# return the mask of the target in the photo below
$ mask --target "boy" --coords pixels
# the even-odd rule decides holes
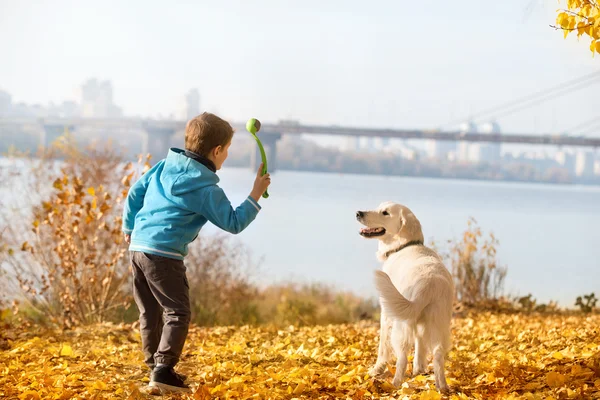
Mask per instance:
[[[220,181],[216,174],[226,159],[234,131],[229,123],[214,115],[206,112],[188,122],[185,133],[185,150],[171,148],[165,160],[160,161],[137,181],[130,189],[124,205],[123,220],[123,231],[130,250],[133,272],[133,288],[134,298],[140,312],[140,329],[145,362],[152,370],[150,385],[165,391],[189,392],[189,387],[184,383],[185,377],[174,372],[173,368],[179,360],[187,336],[190,317],[189,288],[183,261],[188,252],[188,244],[194,240],[205,223],[209,221],[227,232],[238,233],[245,229],[256,217],[260,209],[258,202],[270,183],[269,173],[261,176],[262,164],[259,169],[250,195],[239,207],[234,210],[222,189],[216,184]]]

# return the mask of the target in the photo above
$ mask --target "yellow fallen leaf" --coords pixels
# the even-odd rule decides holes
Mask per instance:
[[[29,390],[20,395],[17,397],[21,400],[38,400],[41,398],[40,397],[37,391]]]
[[[297,395],[303,393],[305,389],[305,384],[301,382],[300,382],[293,391],[293,393],[291,394]]]
[[[433,390],[427,390],[429,391],[422,392],[419,397],[419,400],[438,400],[442,399],[442,395],[437,391]]]
[[[216,386],[210,390],[211,394],[214,394],[219,392],[223,390],[224,389],[222,385],[220,384]]]
[[[73,351],[70,345],[63,345],[62,349],[61,347],[60,356],[72,357],[71,356],[73,355]]]
[[[595,355],[596,354],[592,351],[583,351],[581,354],[582,357],[585,358],[589,358]]]
[[[565,376],[559,373],[552,371],[547,374],[546,377],[547,384],[551,387],[559,387],[565,384],[566,378]]]
[[[528,390],[537,390],[542,389],[545,385],[541,382],[530,382],[523,386],[523,389]]]
[[[552,355],[553,358],[560,360],[564,358],[564,355],[560,352],[554,352]]]
[[[244,349],[241,345],[237,344],[236,344],[232,346],[231,349],[233,352],[238,353],[242,352]]]
[[[231,378],[227,383],[228,386],[234,388],[239,386],[243,384],[245,380],[243,377],[239,376],[234,376],[236,377]]]
[[[100,390],[107,390],[108,388],[105,382],[100,380],[96,380],[92,386],[93,389]]]
[[[193,396],[194,400],[207,400],[211,399],[210,391],[208,387],[205,385],[200,385],[194,393]]]

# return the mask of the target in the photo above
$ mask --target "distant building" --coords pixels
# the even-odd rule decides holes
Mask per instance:
[[[7,92],[0,90],[0,117],[4,117],[10,115],[12,111],[12,99],[11,95]]]
[[[390,138],[386,137],[375,137],[377,138],[373,138],[373,145],[377,151],[383,151],[390,146]]]
[[[448,160],[455,159],[457,151],[458,145],[459,144],[455,141],[426,140],[425,145],[425,152],[429,158],[441,160]],[[462,130],[462,124],[459,129]],[[468,127],[465,129],[469,129]]]
[[[80,109],[78,104],[72,101],[65,101],[61,104],[57,105],[51,102],[47,107],[40,104],[28,104],[21,102],[16,104],[12,103],[12,98],[10,94],[4,91],[0,90],[0,117],[34,118],[57,117],[76,117],[80,116]]]
[[[48,106],[46,112],[47,116],[53,117],[68,118],[74,118],[80,116],[80,108],[78,104],[73,101],[65,101],[59,105],[55,105],[52,103]]]
[[[115,118],[122,117],[123,114],[121,109],[113,103],[113,93],[112,84],[108,81],[103,81],[101,82],[96,79],[90,79],[81,86],[81,116],[85,118]]]
[[[355,136],[346,136],[344,139],[340,148],[341,151],[351,153],[355,153],[359,151],[360,147],[359,138]]]
[[[375,144],[375,138],[373,137],[366,136],[362,136],[360,137],[359,138],[359,150],[365,152],[369,153],[373,153],[377,151]]]
[[[409,160],[418,160],[419,158],[419,153],[416,149],[407,147],[401,147],[399,153],[400,151],[401,158]]]
[[[401,158],[409,160],[415,160],[419,159],[419,151],[404,140],[400,139],[390,139],[386,144],[385,149],[384,147],[383,152],[393,154],[399,155]]]
[[[200,97],[198,89],[194,88],[194,89],[189,90],[184,99],[184,104],[183,111],[181,117],[182,119],[187,121],[199,115],[200,113]]]
[[[574,154],[563,150],[559,150],[555,155],[555,159],[558,164],[562,167],[566,169],[571,175],[576,175],[576,170],[575,166],[576,162],[576,158]]]
[[[453,157],[457,150],[457,142],[453,141],[428,140],[426,144],[426,149],[427,155],[431,158],[442,160],[448,160]]]
[[[479,150],[479,154],[478,161],[480,162],[497,163],[501,161],[501,143],[480,143]],[[494,121],[490,121],[480,125],[478,128],[478,133],[489,134],[498,134],[502,132],[498,123]]]
[[[458,142],[458,147],[456,153],[456,157],[458,161],[471,161],[472,155],[472,151],[471,149],[474,145],[471,143],[464,141]],[[476,124],[471,121],[463,122],[459,127],[459,132],[464,133],[477,133],[477,128]],[[476,148],[477,152],[479,150]]]
[[[588,151],[581,151],[576,154],[575,165],[575,173],[577,177],[587,178],[594,176],[594,164],[595,162],[593,153]]]
[[[497,163],[501,161],[501,147],[500,143],[472,142],[461,141],[459,142],[456,154],[456,159],[460,161],[466,161],[474,163],[480,163],[484,162],[489,163]],[[494,121],[481,124],[479,126],[475,125],[471,120],[460,125],[459,131],[463,133],[472,133],[495,134],[501,133],[500,126]]]
[[[39,111],[39,105],[35,105],[31,106],[25,103],[21,102],[12,105],[10,115],[16,117],[24,118],[29,117],[41,117],[42,115],[35,114]]]

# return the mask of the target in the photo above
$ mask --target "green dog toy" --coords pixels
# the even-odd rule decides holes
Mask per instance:
[[[247,121],[246,128],[248,132],[250,132],[258,144],[262,159],[263,167],[262,175],[265,175],[267,172],[267,161],[265,152],[262,144],[260,140],[257,135],[258,131],[259,131],[261,126],[260,121],[254,118],[252,118]],[[268,191],[266,189],[262,196],[264,199],[269,197]]]

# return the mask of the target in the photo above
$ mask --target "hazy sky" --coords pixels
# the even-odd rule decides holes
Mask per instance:
[[[600,69],[600,55],[592,59],[588,41],[579,43],[574,37],[567,40],[547,25],[555,21],[556,0],[371,1],[327,0],[278,1],[274,0],[238,1],[58,1],[0,0],[0,88],[11,93],[14,101],[45,103],[77,98],[78,87],[89,77],[112,80],[115,101],[129,115],[166,115],[176,112],[186,91],[193,87],[200,89],[202,108],[220,113],[224,117],[242,121],[253,115],[268,122],[291,117],[307,123],[394,127],[435,127],[468,114]],[[505,132],[557,132],[599,115],[597,85],[499,121]]]

